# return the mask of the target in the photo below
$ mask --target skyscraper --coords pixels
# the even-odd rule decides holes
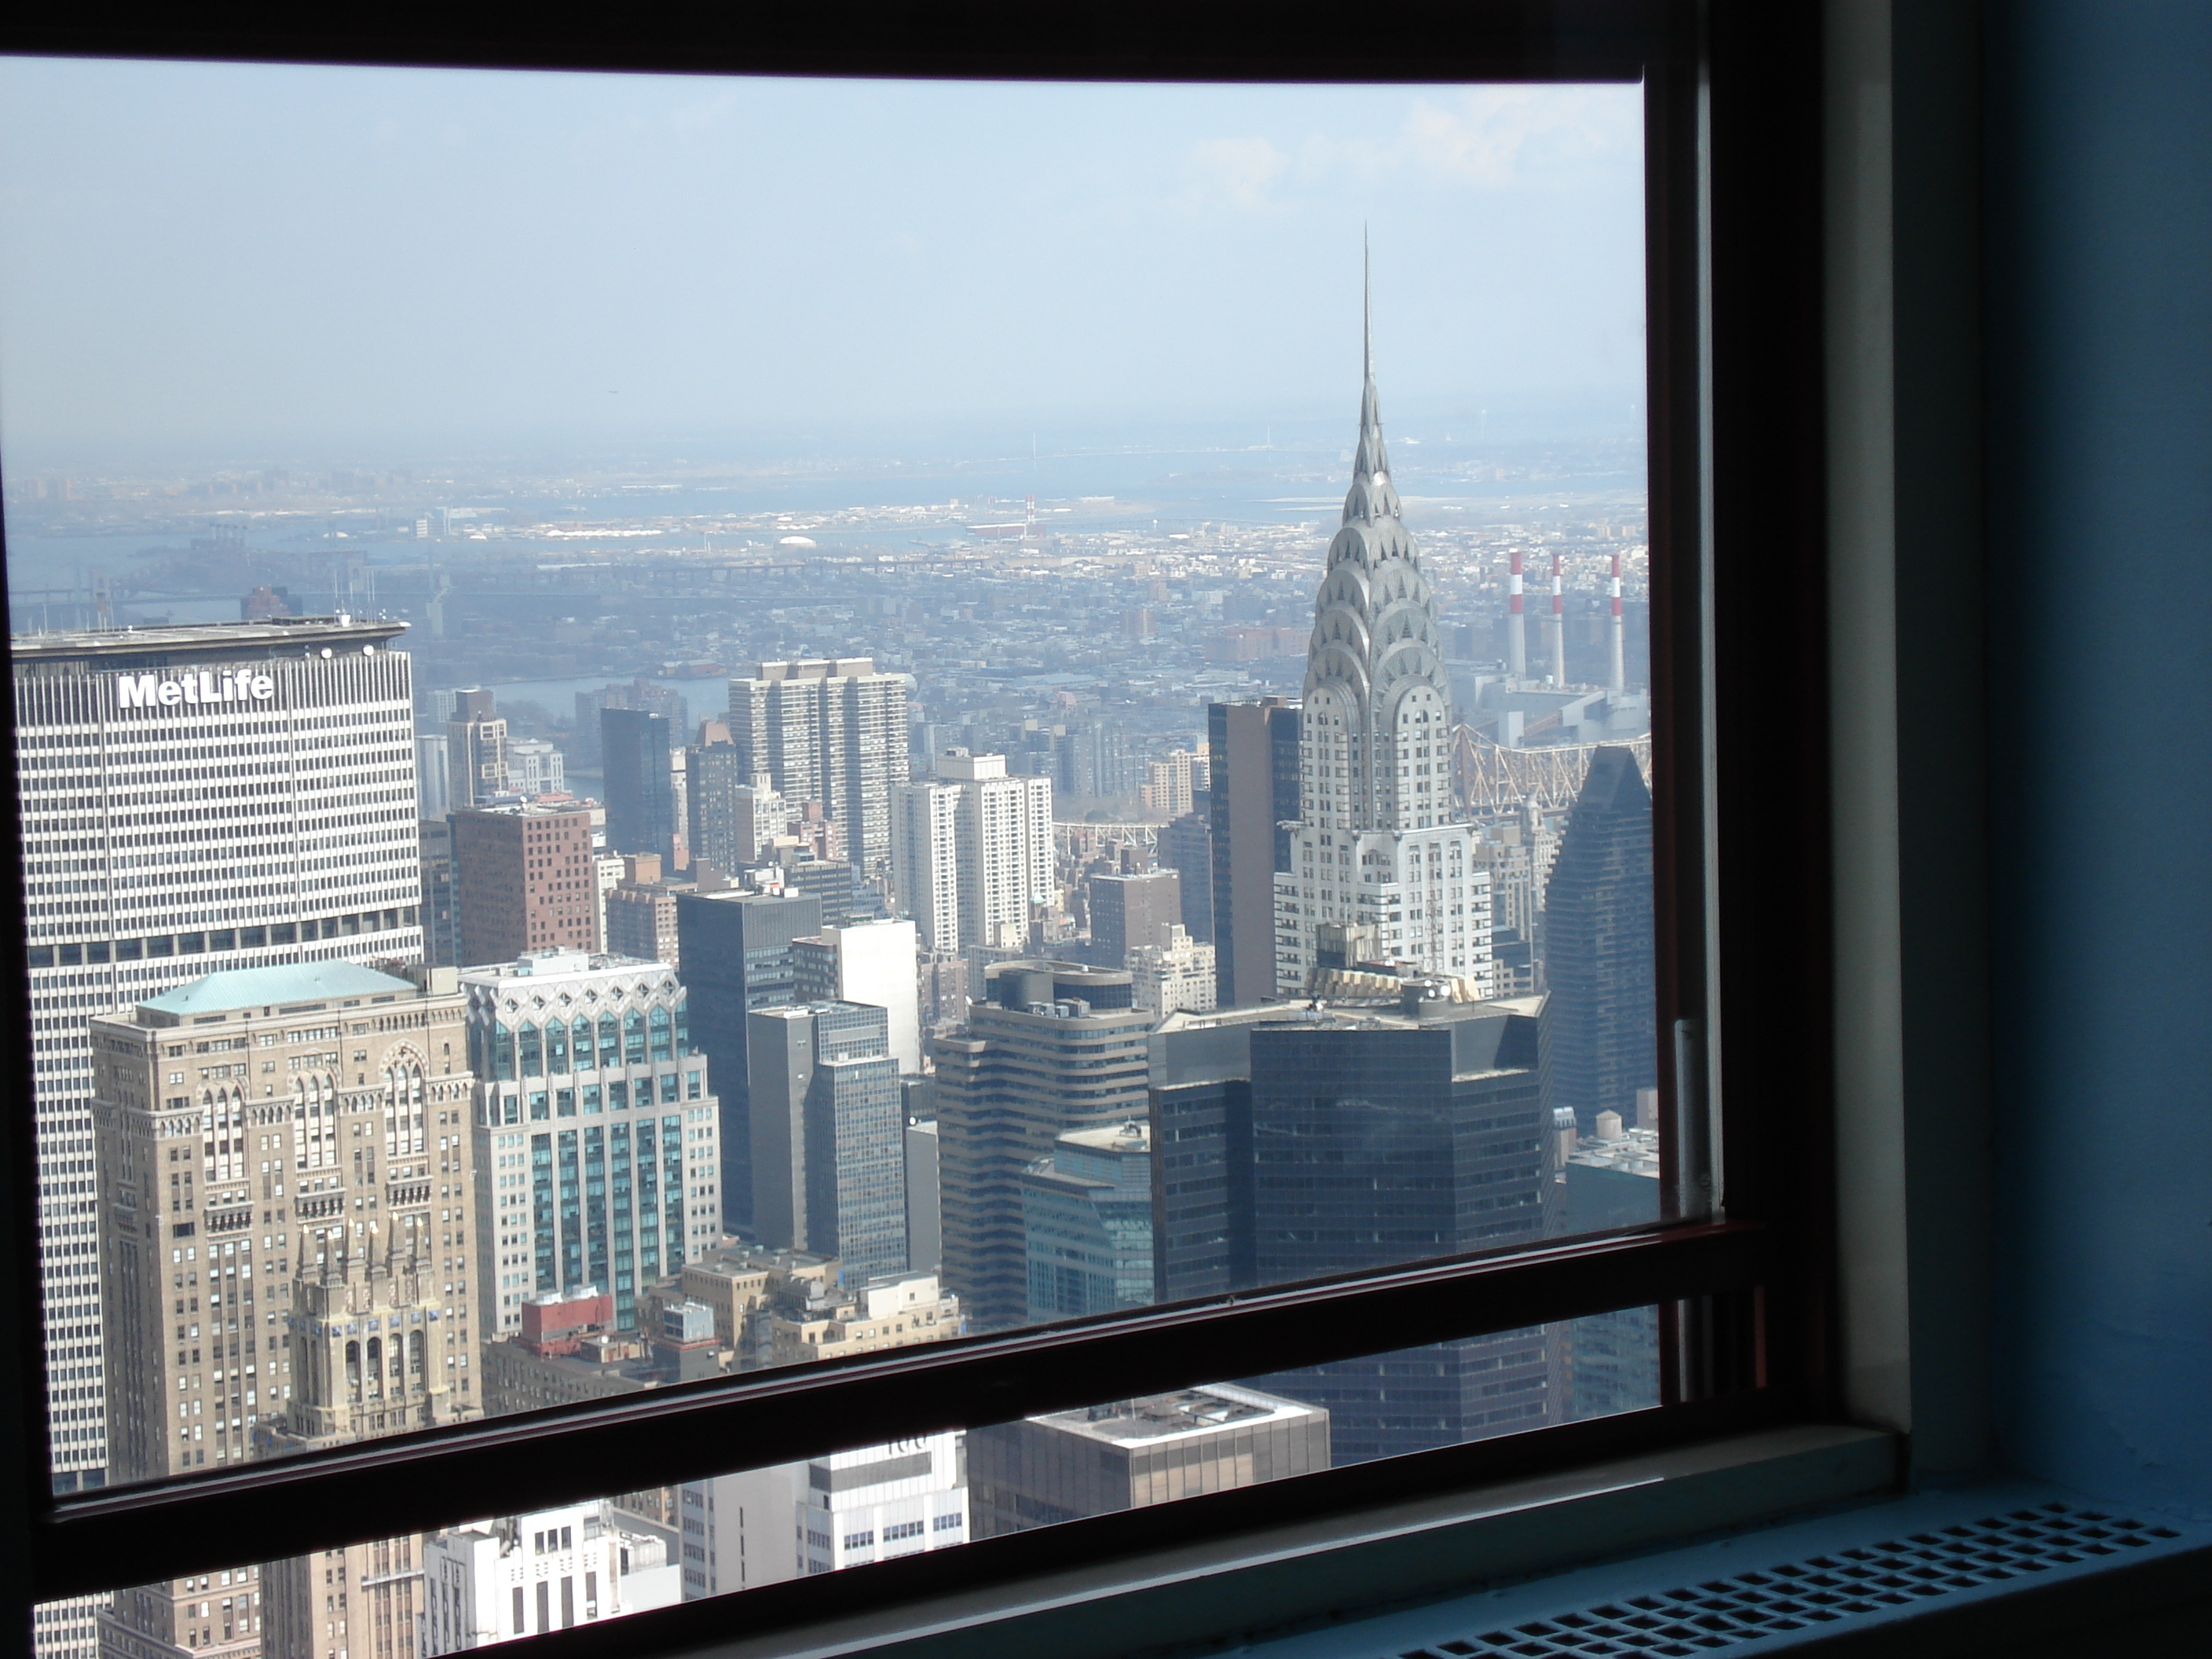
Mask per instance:
[[[1149,1305],[1154,1289],[1151,1193],[1152,1146],[1149,1126],[1140,1120],[1104,1128],[1073,1130],[1057,1138],[1051,1154],[1029,1166],[1021,1179],[1028,1283],[1028,1319],[1034,1323]]]
[[[887,1016],[886,1038],[891,1056],[901,1075],[920,1074],[922,1066],[917,977],[916,929],[910,921],[884,918],[869,921],[824,926],[818,936],[793,940],[795,996],[804,1001],[842,1000],[883,1007]]]
[[[1032,904],[1049,903],[1059,896],[1054,873],[1052,782],[1048,777],[1007,777],[1002,755],[972,755],[956,748],[938,757],[933,780],[902,786],[893,792],[893,880],[899,903],[917,925],[923,945],[938,951],[1026,946]]]
[[[447,811],[482,805],[506,793],[510,787],[507,721],[495,714],[494,693],[484,689],[467,688],[454,692],[454,713],[447,723],[447,779],[445,799]]]
[[[1181,884],[1182,922],[1192,938],[1211,946],[1215,944],[1211,825],[1212,797],[1208,793],[1203,810],[1174,819],[1160,832],[1159,860],[1162,866],[1177,871]]]
[[[1161,926],[1181,923],[1182,909],[1180,876],[1175,870],[1164,870],[1129,875],[1099,875],[1090,878],[1089,890],[1093,960],[1097,965],[1113,969],[1127,966],[1131,950],[1156,944]]]
[[[1573,1111],[1580,1133],[1594,1133],[1599,1112],[1611,1110],[1633,1121],[1638,1091],[1656,1085],[1657,1048],[1650,795],[1629,748],[1607,745],[1597,748],[1560,843],[1545,894],[1545,969],[1550,993],[1545,1012],[1545,1067],[1547,1105]]]
[[[1289,868],[1289,825],[1298,818],[1302,793],[1298,769],[1300,711],[1283,699],[1269,697],[1255,703],[1208,704],[1212,943],[1217,947],[1218,1004],[1225,1008],[1270,1000],[1277,991],[1275,872]]]
[[[512,960],[527,951],[556,947],[592,951],[599,947],[599,909],[589,809],[526,806],[459,811],[450,819],[456,921],[456,955],[461,965]]]
[[[842,828],[848,855],[870,877],[882,872],[890,856],[890,795],[908,775],[906,680],[902,675],[877,672],[872,658],[759,662],[752,676],[730,681],[728,720],[738,773],[746,779],[763,775],[787,801],[817,800]]]
[[[1316,933],[1326,924],[1358,939],[1357,956],[1468,980],[1478,997],[1492,994],[1489,881],[1473,857],[1475,830],[1454,821],[1449,772],[1450,703],[1432,592],[1401,513],[1382,434],[1370,327],[1352,481],[1317,595],[1303,701],[1299,762],[1304,804],[1288,858],[1273,880],[1277,988],[1293,997],[1306,989],[1319,965]],[[1237,1000],[1249,1000],[1243,978],[1255,967],[1237,952]]]
[[[687,797],[690,848],[694,858],[727,875],[773,858],[773,840],[783,832],[786,818],[781,799],[765,775],[744,771],[742,756],[732,743],[696,745],[688,751]]]
[[[1018,960],[991,965],[986,975],[987,999],[973,1007],[967,1027],[935,1042],[944,1275],[979,1329],[1006,1328],[1023,1323],[1028,1310],[1028,1286],[1021,1182],[1025,1168],[1052,1152],[1058,1138],[1073,1130],[1116,1127],[1145,1113],[1148,1014],[1133,1007],[1130,975],[1042,961]]]
[[[422,952],[421,873],[410,659],[386,648],[404,624],[327,617],[19,635],[13,641],[17,778],[24,859],[28,994],[40,1036],[34,1072],[41,1225],[50,1240],[44,1264],[47,1352],[70,1356],[70,1400],[52,1399],[52,1467],[58,1490],[103,1485],[107,1459],[94,1220],[102,1201],[91,1137],[92,1012],[138,1002],[216,971],[337,958],[415,958]]]
[[[466,1211],[473,1192],[471,1149],[456,1127],[470,1087],[453,969],[414,969],[404,979],[342,961],[219,972],[91,1022],[99,1060],[93,1107],[100,1164],[112,1176],[102,1257],[115,1413],[112,1472],[118,1480],[147,1479],[470,1419],[480,1411]],[[183,1579],[121,1591],[103,1622],[102,1650],[152,1659],[222,1650],[307,1658],[324,1620],[302,1621],[306,1559],[226,1574],[220,1588]],[[364,1622],[413,1613],[410,1554],[360,1589],[352,1616]]]
[[[903,1091],[888,1044],[888,1021],[884,1008],[827,1000],[757,1011],[748,1016],[754,1231],[763,1243],[838,1258],[855,1281],[902,1272],[907,1268]]]
[[[1409,988],[1403,1012],[1257,1026],[1250,1032],[1255,1268],[1259,1283],[1276,1283],[1540,1240],[1554,1194],[1539,1096],[1535,1020],[1486,1005],[1425,1003]],[[1559,1410],[1550,1334],[1540,1327],[1303,1368],[1269,1378],[1267,1387],[1329,1409],[1335,1459],[1343,1463],[1456,1443],[1552,1421]]]
[[[679,857],[679,828],[672,750],[675,736],[667,717],[644,710],[609,707],[601,710],[601,739],[606,802],[606,833],[609,849],[625,854],[650,854],[662,858],[672,871],[684,867],[689,860]]]
[[[713,1243],[720,1235],[720,1109],[708,1061],[691,1042],[688,992],[665,964],[564,949],[528,952],[513,961],[469,967],[459,977],[467,998],[466,1042],[475,1082],[471,1121],[477,1182],[474,1242],[478,1258],[479,1328],[489,1340],[520,1329],[522,1307],[533,1295],[594,1286],[611,1295],[615,1327],[636,1328],[639,1292]]]
[[[754,1010],[787,1006],[797,999],[793,940],[821,934],[820,903],[810,895],[769,895],[726,890],[678,895],[677,921],[695,1042],[708,1058],[720,1098],[722,1218],[726,1228],[746,1226],[753,1220],[747,1017]]]

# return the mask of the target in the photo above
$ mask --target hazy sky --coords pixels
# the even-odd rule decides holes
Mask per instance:
[[[1302,421],[1357,408],[1361,223],[1373,236],[1377,368],[1395,431],[1486,408],[1632,404],[1643,386],[1639,89],[1630,88],[1261,88],[955,85],[58,62],[0,59],[0,454],[9,466],[423,456],[449,448],[675,444],[725,454],[765,438],[999,426],[1067,431],[1160,422]]]

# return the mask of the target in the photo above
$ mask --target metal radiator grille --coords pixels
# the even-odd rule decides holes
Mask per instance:
[[[2053,1502],[1863,1547],[1848,1549],[1687,1587],[1595,1605],[1577,1611],[1404,1650],[1394,1659],[1591,1659],[1595,1656],[1686,1656],[1797,1632],[2141,1547],[2180,1535],[2162,1526]]]

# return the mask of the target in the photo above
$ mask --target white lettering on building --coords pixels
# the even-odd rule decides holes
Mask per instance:
[[[153,675],[118,675],[114,683],[119,708],[173,708],[180,705],[207,706],[244,702],[266,702],[274,696],[274,680],[270,675],[246,671],[225,673],[203,670],[180,678],[165,678]]]

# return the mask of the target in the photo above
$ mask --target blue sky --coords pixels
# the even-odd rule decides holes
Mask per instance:
[[[951,85],[99,63],[0,59],[0,453],[11,467],[283,459],[398,459],[445,450],[665,444],[735,454],[750,443],[1002,428],[1055,431],[1334,419],[1357,405],[1361,225],[1373,237],[1377,364],[1394,430],[1494,409],[1494,432],[1531,409],[1630,408],[1643,385],[1639,91],[1633,88],[1209,88]]]

